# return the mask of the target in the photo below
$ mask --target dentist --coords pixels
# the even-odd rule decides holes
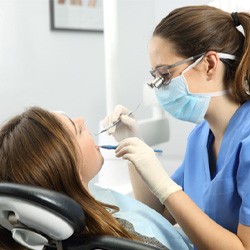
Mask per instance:
[[[188,139],[185,157],[182,164],[170,178],[158,160],[153,150],[138,138],[139,133],[136,121],[132,116],[125,116],[130,111],[121,105],[117,106],[113,112],[104,119],[103,125],[108,126],[120,117],[122,123],[118,127],[111,128],[108,132],[114,136],[119,143],[116,153],[116,157],[122,157],[130,162],[129,167],[135,197],[153,208],[162,214],[173,224],[178,223],[194,245],[196,249],[235,249],[250,249],[250,100],[250,14],[241,12],[231,14],[210,6],[188,6],[174,10],[161,21],[156,27],[149,45],[149,51],[152,70],[150,71],[155,79],[147,85],[155,89],[155,94],[162,108],[178,119],[198,124],[191,133]],[[243,28],[243,33],[238,30],[238,26]]]

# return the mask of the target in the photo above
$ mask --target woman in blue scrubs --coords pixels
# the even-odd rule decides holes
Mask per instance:
[[[126,115],[128,111],[124,106],[117,106],[112,114],[107,116],[103,121],[104,126],[110,125],[120,116],[122,124],[107,131],[119,141],[119,145],[116,151],[116,156],[129,160],[131,178],[136,198],[152,207],[161,213],[173,224],[178,223],[197,249],[250,249],[250,96],[250,14],[241,12],[228,13],[210,6],[191,6],[176,9],[164,18],[156,27],[149,45],[150,58],[154,80],[148,85],[155,89],[155,94],[162,108],[178,119],[198,124],[191,133],[189,137],[184,161],[171,178],[166,173],[151,148],[146,145],[141,139],[137,138],[137,125],[134,118]],[[244,32],[237,30],[239,25]]]

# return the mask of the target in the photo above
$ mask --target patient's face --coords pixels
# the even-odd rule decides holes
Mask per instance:
[[[99,172],[103,164],[103,158],[101,154],[98,146],[96,146],[91,136],[86,127],[83,119],[81,118],[70,119],[70,118],[62,114],[58,113],[54,113],[67,128],[71,131],[79,145],[80,151],[80,157],[81,161],[79,167],[82,180],[86,186],[87,187],[88,182]]]

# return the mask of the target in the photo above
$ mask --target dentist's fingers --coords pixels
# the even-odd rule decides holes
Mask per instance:
[[[124,117],[130,112],[129,109],[128,109],[121,105],[117,105],[112,113],[106,116],[102,121],[102,126],[105,128],[110,126],[114,124],[117,120],[121,119],[121,117]],[[108,133],[111,134],[115,132],[116,128],[116,125],[108,130]],[[125,123],[126,125],[126,122]]]
[[[130,138],[127,138],[121,141],[118,145],[115,151],[116,154],[120,154],[121,150],[126,148],[132,145],[131,139],[132,139],[136,138],[134,137]]]
[[[129,113],[130,111],[128,109],[121,105],[117,105],[114,110],[114,111],[110,116],[110,121],[109,119],[110,124],[108,125],[110,125],[117,121],[121,116]]]
[[[125,145],[121,147],[117,147],[117,150],[116,148],[115,153],[116,157],[124,157],[122,158],[127,159],[127,155],[132,153],[134,150],[133,151],[134,146],[127,144],[129,145]]]
[[[104,129],[109,128],[107,131],[108,134],[113,136],[116,140],[118,142],[122,141],[123,139],[135,136],[140,137],[139,128],[137,122],[134,118],[130,110],[121,105],[117,105],[114,110],[114,112],[106,116],[102,121],[102,125]]]
[[[120,142],[116,150],[116,156],[121,157],[128,160],[132,162],[134,166],[143,179],[147,184],[152,192],[157,196],[163,204],[167,198],[173,193],[177,191],[181,190],[181,187],[176,184],[168,175],[163,167],[161,163],[157,158],[152,148],[151,148],[141,140],[138,138],[127,138]]]
[[[111,115],[107,116],[101,121],[102,126],[104,129],[108,127],[109,126],[111,126],[109,124],[113,123],[111,121],[111,117],[109,116]],[[115,127],[113,127],[108,130],[107,131],[109,135],[110,135],[115,132]]]
[[[113,115],[114,119],[116,120],[122,115],[128,114],[130,111],[129,109],[121,105],[117,105],[115,108]]]
[[[121,141],[118,146],[116,150],[118,150],[123,147],[131,145],[136,146],[145,146],[151,149],[148,145],[143,142],[140,138],[136,137],[129,137],[131,138],[127,138]]]
[[[111,127],[111,128],[107,130],[108,134],[110,135],[114,133],[115,133],[116,127],[117,126],[115,126]]]
[[[136,121],[133,116],[134,115],[127,116],[129,115],[122,115],[120,118],[122,123],[126,125],[131,128],[135,127],[136,123]]]
[[[127,138],[120,142],[118,146],[115,151],[117,157],[122,157],[128,159],[132,159],[134,154],[136,158],[136,154],[141,153],[142,153],[146,150],[145,149],[150,152],[152,151],[153,153],[153,150],[140,139],[136,137],[130,137],[132,138]]]

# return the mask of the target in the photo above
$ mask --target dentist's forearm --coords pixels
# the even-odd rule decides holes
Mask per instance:
[[[134,195],[135,198],[145,204],[152,208],[161,214],[173,224],[177,224],[176,223],[172,216],[168,211],[166,207],[161,204],[159,200],[149,189],[147,185],[143,180],[136,170],[136,169],[133,164],[129,162],[128,165],[130,178],[133,189]]]
[[[134,193],[135,198],[145,204],[149,206],[157,211],[161,213],[162,212],[164,207],[149,189],[148,187],[136,170],[133,164],[132,163],[128,163],[129,173]]]
[[[238,236],[224,228],[208,217],[187,195],[182,191],[178,191],[170,195],[164,203],[176,221],[187,235],[189,238],[198,249],[207,250],[205,249],[218,250],[244,250],[250,248],[245,248],[242,242]]]

